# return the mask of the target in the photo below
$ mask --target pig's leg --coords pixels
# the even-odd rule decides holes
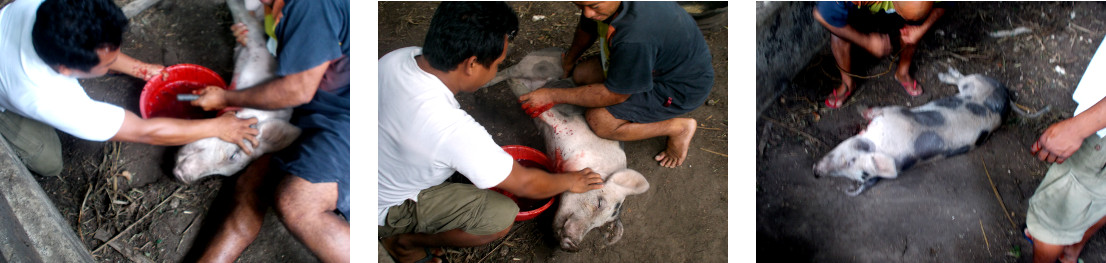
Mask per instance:
[[[873,177],[859,184],[858,185],[857,189],[856,189],[852,191],[847,191],[846,193],[850,196],[856,196],[858,195],[868,188],[872,187],[873,186],[878,182],[880,177]]]
[[[266,177],[269,169],[269,155],[264,155],[252,163],[238,178],[235,185],[234,198],[231,210],[204,252],[199,262],[233,262],[257,236],[260,230],[266,210],[272,203],[271,194],[277,182],[277,177],[270,176]]]
[[[623,234],[624,230],[622,222],[619,216],[615,221],[610,224],[607,235],[608,240],[607,245],[613,244],[619,241]]]

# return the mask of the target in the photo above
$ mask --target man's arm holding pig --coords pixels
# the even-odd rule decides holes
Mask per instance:
[[[628,94],[623,94],[612,92],[602,83],[597,83],[571,88],[540,88],[524,95],[520,96],[519,100],[527,114],[534,117],[556,105],[564,103],[590,108],[604,107],[621,103],[631,96]]]
[[[1106,127],[1106,97],[1085,111],[1073,117],[1054,124],[1045,130],[1037,141],[1032,145],[1031,150],[1032,154],[1036,155],[1041,161],[1062,163],[1076,151],[1080,148],[1082,143],[1085,138]]]
[[[210,86],[198,93],[202,97],[192,102],[192,105],[201,107],[205,110],[218,110],[230,106],[235,106],[271,110],[298,106],[309,102],[313,97],[330,63],[327,61],[307,70],[277,78],[248,89],[240,89],[229,91]]]
[[[590,168],[586,168],[580,171],[555,174],[548,173],[540,169],[524,167],[517,162],[513,162],[513,167],[508,177],[501,182],[496,187],[507,191],[521,197],[536,199],[543,199],[569,191],[577,193],[581,193],[597,189],[602,188],[603,182],[601,175],[592,172]]]
[[[124,111],[125,116],[121,128],[110,140],[117,141],[136,142],[155,145],[181,145],[193,142],[204,138],[217,137],[222,140],[236,144],[248,153],[254,147],[246,147],[244,140],[249,140],[253,146],[257,146],[259,141],[255,138],[259,131],[251,126],[258,122],[257,118],[239,119],[233,114],[225,114],[216,118],[197,120],[190,120],[170,118],[160,118],[142,119],[132,112]]]

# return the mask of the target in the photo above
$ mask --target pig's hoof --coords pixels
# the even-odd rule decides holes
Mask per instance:
[[[576,243],[572,241],[568,238],[563,238],[560,245],[562,250],[564,250],[568,252],[578,252],[579,248]]]

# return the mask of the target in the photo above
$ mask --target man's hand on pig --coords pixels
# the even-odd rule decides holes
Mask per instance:
[[[259,145],[256,136],[260,133],[256,126],[258,118],[241,119],[236,116],[234,112],[228,112],[218,117],[219,139],[228,142],[236,144],[247,154],[251,154],[253,148]],[[244,140],[248,140],[251,144],[249,147],[245,144]]]
[[[552,90],[545,88],[540,88],[519,97],[519,102],[522,103],[522,108],[530,117],[535,118],[544,112],[552,108],[556,104],[552,97]]]
[[[247,33],[249,32],[247,26],[243,23],[239,22],[231,26],[231,29],[238,43],[239,43],[243,46],[247,45],[248,41],[248,37]]]
[[[201,96],[190,103],[192,104],[190,105],[200,107],[206,111],[220,110],[227,107],[226,96],[226,90],[216,86],[208,86],[201,90],[196,90],[192,93]]]
[[[583,193],[588,191],[602,188],[604,183],[601,175],[592,171],[589,167],[576,172],[568,173],[574,178],[572,185],[569,190],[570,192],[579,193]]]

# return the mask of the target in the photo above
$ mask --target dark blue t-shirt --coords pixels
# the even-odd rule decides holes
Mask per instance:
[[[326,63],[328,67],[312,100],[295,108],[291,122],[302,130],[296,142],[278,153],[274,159],[278,168],[312,183],[338,183],[337,210],[341,212],[347,221],[351,218],[350,197],[349,143],[350,139],[349,94],[350,83],[349,78],[349,0],[287,0],[282,11],[284,15],[274,31],[279,43],[277,53],[277,75],[285,76],[301,72]]]
[[[630,103],[648,104],[622,111],[618,105],[607,108],[618,118],[638,122],[650,122],[668,118],[672,115],[684,113],[700,106],[706,99],[713,84],[714,75],[709,48],[696,23],[688,13],[674,2],[633,2],[623,1],[617,16],[608,22],[613,29],[610,40],[609,66],[604,84],[612,92],[631,95]],[[581,25],[586,29],[596,27],[596,21],[581,16]],[[653,115],[658,111],[671,111],[657,116],[629,116],[634,115]],[[664,106],[668,98],[672,99],[670,106]]]

